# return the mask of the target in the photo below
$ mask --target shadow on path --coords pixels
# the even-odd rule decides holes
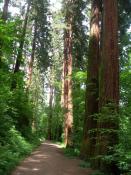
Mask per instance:
[[[69,159],[69,158],[64,156],[63,153],[63,152],[59,145],[51,143],[52,142],[46,141],[35,151],[18,166],[11,175],[90,175],[91,171],[90,169],[81,168],[80,165],[79,167],[81,161],[78,159]]]

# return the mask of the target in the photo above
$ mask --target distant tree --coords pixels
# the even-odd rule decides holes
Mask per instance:
[[[44,72],[49,68],[52,63],[52,61],[51,57],[49,53],[51,53],[52,49],[51,42],[51,35],[50,33],[51,29],[50,20],[49,20],[51,17],[49,6],[49,1],[47,0],[43,1],[43,0],[36,1],[38,0],[33,0],[33,4],[34,16],[36,18],[37,22],[37,28],[36,45],[36,55],[38,62],[39,68],[40,68],[42,72]]]
[[[72,144],[73,125],[73,111],[72,94],[72,58],[73,58],[72,55],[72,18],[73,12],[72,10],[73,2],[69,0],[64,3],[65,13],[65,21],[66,27],[64,33],[64,141],[67,146],[68,147],[72,146],[73,142]]]
[[[36,45],[37,33],[37,21],[35,18],[34,23],[34,31],[32,45],[32,50],[30,59],[29,63],[29,67],[28,70],[29,68],[28,73],[28,83],[27,81],[28,85],[27,83],[27,89],[28,91],[31,85],[32,80],[33,68],[35,56],[36,49]]]

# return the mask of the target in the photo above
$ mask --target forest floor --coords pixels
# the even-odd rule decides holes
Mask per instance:
[[[40,147],[36,150],[27,158],[13,171],[11,175],[91,175],[89,174],[93,171],[90,169],[88,169],[80,167],[81,161],[80,159],[76,158],[70,158],[65,156],[61,147],[58,145],[48,141],[47,141],[43,143],[42,143]]]

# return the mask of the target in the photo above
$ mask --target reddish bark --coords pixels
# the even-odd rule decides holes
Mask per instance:
[[[100,108],[109,102],[113,102],[114,103],[118,106],[119,100],[119,68],[118,49],[118,23],[117,4],[117,0],[113,0],[109,1],[104,0],[103,3],[104,7],[103,22],[103,34],[102,49],[101,68],[101,72],[100,78],[101,76],[100,85],[100,104],[99,102]]]
[[[99,94],[99,109],[103,117],[99,119],[98,124],[99,134],[98,132],[97,144],[96,155],[104,155],[111,154],[113,153],[109,151],[109,147],[114,146],[118,141],[118,135],[117,130],[119,126],[118,117],[117,112],[118,114],[119,98],[119,68],[118,47],[118,19],[117,4],[117,0],[113,0],[107,1],[108,0],[103,0],[103,26],[102,31],[103,29],[102,36],[102,52],[100,69]],[[100,159],[101,160],[97,161],[97,166],[100,168],[106,168],[106,164]],[[104,110],[105,108],[106,106],[106,110]]]
[[[72,19],[71,14],[67,14],[66,19],[67,26],[65,30],[64,41],[64,137],[65,135],[64,141],[67,146],[68,147],[72,146],[72,135],[73,117],[73,112],[72,95]]]
[[[98,72],[99,64],[99,51],[100,33],[100,29],[99,25],[100,17],[100,0],[93,0],[92,3],[91,15],[90,34],[89,49],[88,66],[87,75],[88,73],[86,96],[86,108],[85,115],[84,130],[84,134],[82,148],[81,153],[83,157],[87,157],[90,158],[94,155],[95,147],[96,139],[95,141],[96,134],[94,130],[96,129],[97,125],[97,123],[94,115],[97,113],[98,113],[98,80],[99,70]]]
[[[61,106],[63,109],[64,105],[64,63],[63,61],[62,73],[62,77],[61,78],[62,84],[61,89],[62,87],[61,94]]]

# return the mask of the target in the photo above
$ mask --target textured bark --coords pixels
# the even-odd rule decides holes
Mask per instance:
[[[36,45],[37,31],[37,22],[35,19],[34,30],[34,35],[32,45],[32,51],[30,60],[29,64],[29,68],[28,73],[29,71],[28,79],[27,90],[29,90],[29,87],[30,89],[32,79],[33,67],[35,55]]]
[[[64,137],[65,135],[64,141],[67,146],[67,147],[71,147],[73,143],[72,140],[72,136],[73,118],[73,112],[72,95],[72,14],[68,12],[67,12],[66,16],[66,20],[67,26],[65,30],[64,41]],[[70,0],[68,3],[70,4]]]
[[[116,104],[118,107],[119,101],[119,68],[118,49],[118,23],[117,4],[117,0],[106,1],[104,0],[103,2],[104,7],[103,28],[103,33],[102,50],[101,67],[100,74],[101,72],[100,79],[100,102],[99,104],[100,108],[106,104],[110,102],[112,102]]]
[[[117,130],[119,126],[118,117],[117,112],[118,114],[119,96],[119,69],[118,48],[118,23],[117,4],[117,0],[113,0],[107,1],[108,0],[103,0],[103,26],[102,47],[102,52],[100,70],[100,78],[99,85],[100,83],[99,94],[99,108],[100,112],[105,115],[103,117],[99,119],[98,124],[99,134],[98,132],[97,144],[96,155],[102,155],[113,154],[108,150],[109,146],[114,146],[118,141]],[[103,163],[101,159],[99,160],[101,161],[97,162],[97,166],[101,168],[106,168],[105,162],[104,161]],[[105,112],[105,107],[107,108]]]
[[[81,152],[82,156],[90,158],[94,155],[95,146],[96,140],[95,141],[96,134],[94,130],[96,129],[97,125],[97,123],[94,115],[97,113],[98,113],[98,78],[99,70],[98,72],[99,64],[99,51],[100,33],[100,29],[99,25],[100,17],[100,0],[93,0],[92,3],[91,17],[90,32],[89,50],[88,63],[87,74],[88,74],[86,94],[86,108],[85,115],[84,130],[84,134],[82,148]]]

